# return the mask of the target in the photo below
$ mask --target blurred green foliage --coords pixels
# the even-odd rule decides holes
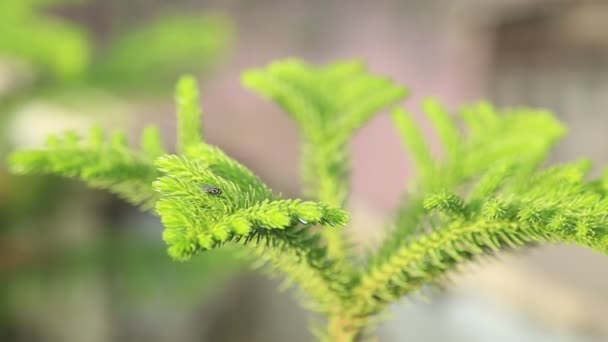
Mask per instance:
[[[43,15],[40,10],[42,6],[62,2],[49,0],[3,0],[0,5],[0,53],[27,62],[38,72],[60,80],[67,80],[79,77],[84,74],[89,66],[90,53],[91,47],[85,31],[81,28],[64,20]]]
[[[109,90],[122,90],[162,89],[167,91],[181,72],[207,71],[225,56],[234,36],[233,27],[228,19],[219,14],[209,15],[190,14],[180,15],[165,15],[114,36],[102,47],[97,46],[85,28],[67,20],[51,16],[43,10],[46,6],[77,1],[71,0],[3,0],[0,5],[0,54],[27,63],[29,68],[34,72],[36,83],[53,87],[55,91],[74,86],[88,86],[99,87]]]
[[[224,17],[216,15],[199,16],[195,15],[178,16],[173,15],[160,18],[153,22],[125,33],[112,41],[106,53],[91,73],[91,81],[105,87],[135,89],[143,87],[161,87],[165,90],[171,90],[177,75],[195,70],[210,70],[227,49],[231,42],[232,32],[228,21]]]

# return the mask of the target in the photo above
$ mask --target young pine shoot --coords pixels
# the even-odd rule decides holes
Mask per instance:
[[[302,290],[307,307],[327,315],[327,327],[319,336],[320,340],[346,342],[359,340],[367,336],[376,316],[390,304],[440,281],[463,264],[498,252],[543,243],[573,243],[608,254],[608,178],[588,181],[589,160],[540,169],[552,147],[566,130],[548,111],[527,108],[497,109],[487,103],[476,103],[451,116],[435,99],[424,102],[424,111],[444,147],[441,159],[432,154],[422,131],[410,114],[398,108],[392,111],[393,122],[416,166],[416,174],[380,248],[362,264],[356,260],[343,232],[349,218],[344,210],[349,191],[349,143],[356,131],[378,112],[397,105],[407,94],[406,89],[383,77],[371,75],[360,61],[346,61],[318,67],[293,59],[272,63],[266,68],[247,71],[242,78],[245,86],[278,104],[300,128],[303,199],[286,199],[274,192],[249,169],[203,140],[199,92],[194,78],[182,77],[177,86],[178,139],[176,155],[166,152],[157,128],[144,129],[139,150],[128,147],[124,133],[115,132],[107,139],[101,129],[95,127],[86,140],[72,133],[50,138],[43,149],[16,152],[9,158],[12,171],[21,174],[56,174],[80,179],[93,187],[105,189],[146,210],[154,209],[166,227],[163,235],[170,257],[184,262],[199,253],[228,244],[244,248]]]

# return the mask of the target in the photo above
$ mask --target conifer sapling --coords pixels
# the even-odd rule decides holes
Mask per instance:
[[[242,247],[303,290],[303,298],[310,308],[321,312],[328,317],[327,328],[317,336],[328,341],[355,341],[364,337],[374,322],[373,318],[393,302],[426,286],[436,284],[464,263],[496,252],[539,243],[573,243],[608,254],[608,221],[607,177],[588,182],[589,161],[540,168],[555,142],[565,134],[565,128],[548,111],[526,108],[497,109],[485,102],[469,105],[453,116],[436,100],[426,100],[423,108],[443,146],[442,157],[435,157],[413,116],[401,109],[393,109],[392,119],[416,167],[417,175],[407,188],[402,205],[395,214],[383,244],[362,265],[354,255],[343,233],[349,218],[344,210],[349,190],[349,142],[358,129],[379,111],[396,106],[408,92],[389,79],[370,74],[360,61],[339,62],[320,67],[292,59],[272,63],[266,68],[247,71],[242,78],[245,86],[278,104],[300,128],[303,199],[285,199],[269,188],[258,176],[216,147],[205,142],[201,130],[201,110],[196,82],[192,77],[182,77],[177,86],[178,123],[177,154],[168,154],[155,127],[143,131],[139,150],[128,147],[124,133],[115,132],[107,139],[101,129],[95,127],[85,141],[73,133],[49,138],[44,149],[14,152],[10,161],[13,172],[23,174],[57,174],[81,179],[92,187],[103,188],[146,210],[154,208],[166,228],[163,234],[171,258],[184,261],[201,252],[228,244]]]

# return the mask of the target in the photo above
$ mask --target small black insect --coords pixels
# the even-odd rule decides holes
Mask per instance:
[[[203,190],[207,193],[212,195],[217,196],[222,194],[222,190],[219,188],[213,186],[205,185],[204,187],[203,185]]]

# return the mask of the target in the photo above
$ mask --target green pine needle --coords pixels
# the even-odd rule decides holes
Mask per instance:
[[[243,82],[245,86],[274,101],[290,115],[301,129],[302,151],[302,175],[304,196],[336,206],[344,205],[349,192],[349,173],[350,156],[348,143],[355,133],[378,112],[401,101],[407,94],[406,89],[383,77],[376,76],[368,72],[360,61],[346,61],[334,63],[323,67],[316,67],[294,59],[273,62],[266,69],[256,69],[245,72],[243,76]],[[346,258],[348,252],[341,230],[328,230],[324,233],[331,255],[340,259]]]
[[[183,153],[190,147],[195,146],[202,142],[202,121],[201,123],[202,110],[200,106],[199,93],[196,80],[190,76],[184,76],[178,81],[176,98],[178,114],[178,136],[177,145],[178,151]]]
[[[407,147],[411,149],[418,167],[418,182],[410,196],[411,200],[404,203],[395,223],[395,228],[378,252],[371,260],[355,291],[355,302],[351,309],[355,312],[377,313],[393,301],[422,287],[442,280],[448,272],[453,271],[463,262],[504,249],[511,249],[534,243],[576,243],[608,254],[605,217],[608,201],[604,197],[604,193],[584,179],[591,165],[587,161],[555,167],[544,171],[538,171],[539,164],[547,157],[551,147],[564,132],[564,128],[547,112],[525,108],[511,109],[499,112],[487,103],[481,103],[464,109],[461,114],[466,124],[464,133],[457,129],[457,121],[449,117],[435,101],[426,103],[426,111],[447,151],[443,158],[432,161],[422,135],[410,118],[401,110],[394,111],[393,117]]]
[[[95,188],[106,189],[133,204],[145,208],[151,208],[155,203],[157,196],[152,187],[152,183],[159,175],[153,164],[153,160],[163,149],[160,137],[154,130],[147,129],[143,139],[144,151],[131,150],[126,143],[126,136],[121,132],[115,132],[109,139],[105,139],[103,129],[96,127],[91,130],[88,141],[83,141],[75,132],[69,132],[59,137],[50,135],[44,149],[14,152],[10,157],[10,164],[12,172],[19,174],[53,174],[80,179],[90,186]]]

